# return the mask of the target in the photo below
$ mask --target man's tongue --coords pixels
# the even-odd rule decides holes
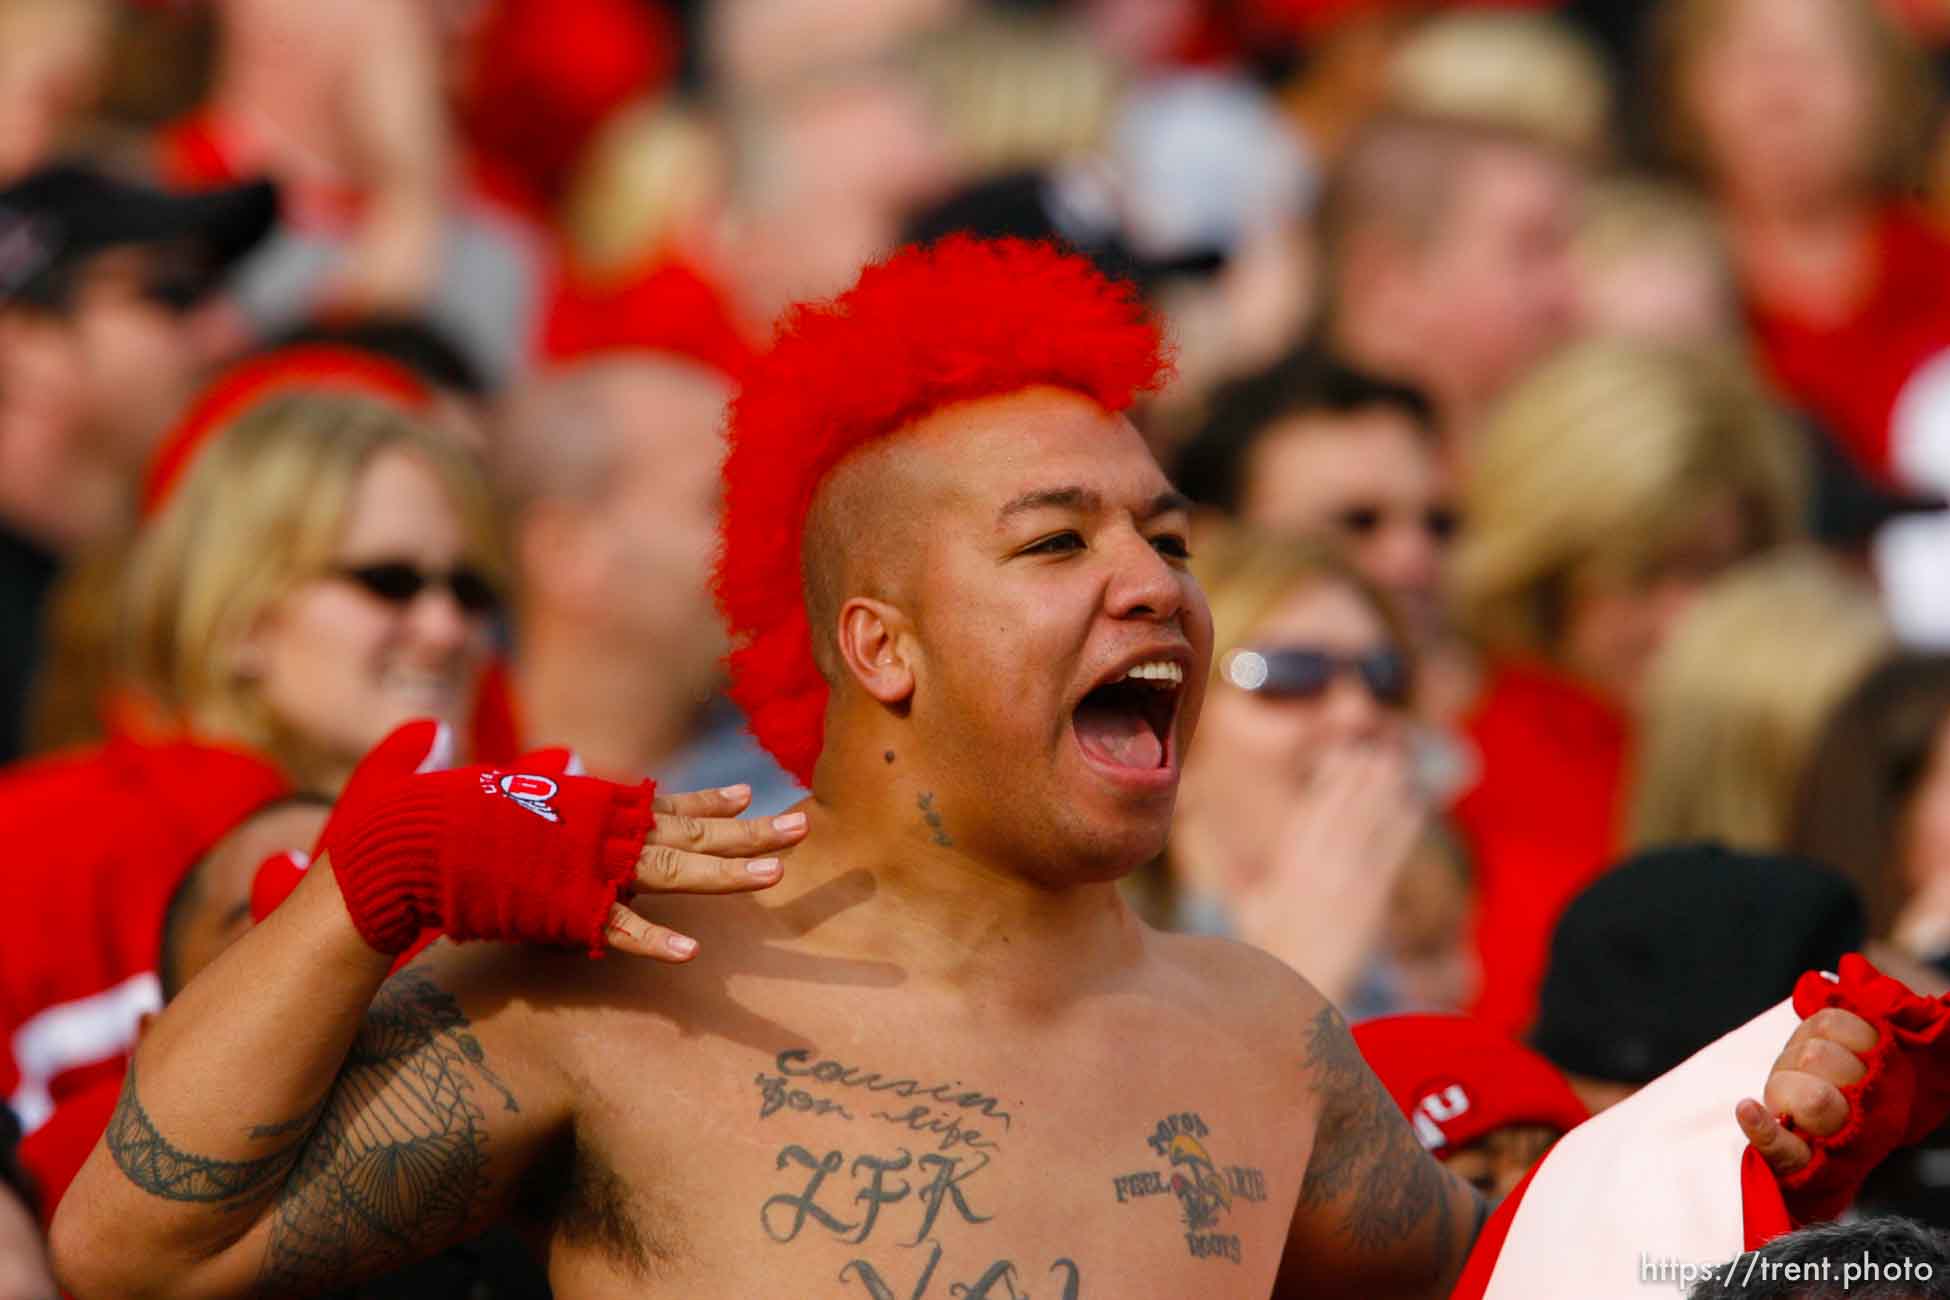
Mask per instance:
[[[1081,746],[1090,754],[1105,763],[1131,768],[1154,769],[1163,764],[1164,745],[1139,708],[1110,700],[1087,698],[1077,709],[1074,726]]]

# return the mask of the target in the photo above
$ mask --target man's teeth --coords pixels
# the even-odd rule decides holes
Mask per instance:
[[[1183,668],[1176,663],[1160,661],[1140,664],[1130,669],[1125,675],[1125,679],[1135,679],[1155,683],[1159,689],[1183,685]]]

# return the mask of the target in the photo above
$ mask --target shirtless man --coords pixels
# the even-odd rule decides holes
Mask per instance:
[[[54,1234],[62,1279],[78,1296],[304,1295],[425,1255],[504,1214],[534,1229],[559,1296],[920,1300],[1446,1295],[1483,1213],[1474,1192],[1427,1157],[1322,997],[1274,959],[1224,941],[1152,933],[1123,906],[1113,882],[1161,848],[1210,661],[1210,616],[1185,567],[1185,510],[1120,409],[1162,374],[1157,336],[1129,302],[1077,263],[1044,250],[951,242],[872,270],[838,306],[799,314],[746,388],[733,418],[720,597],[738,641],[733,674],[756,733],[813,791],[805,830],[726,821],[737,800],[687,796],[653,828],[633,889],[658,895],[611,914],[610,946],[657,960],[601,960],[511,944],[438,945],[386,983],[365,841],[341,836],[283,906],[193,983],[145,1037],[114,1125],[65,1204]],[[1769,1092],[1815,1132],[1838,1126],[1832,1084],[1792,1071],[1800,1096]],[[791,842],[783,866],[746,879],[737,860]],[[490,774],[489,792],[554,788],[536,776]],[[347,817],[373,834],[411,800]],[[469,816],[524,816],[491,794]],[[477,774],[402,777],[408,791]]]

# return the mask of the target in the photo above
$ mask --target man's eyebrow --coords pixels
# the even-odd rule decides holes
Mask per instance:
[[[1092,512],[1102,509],[1102,496],[1095,491],[1079,486],[1065,486],[1027,492],[1015,498],[1003,506],[997,515],[998,523],[1004,522],[1018,514],[1043,509],[1067,509]]]
[[[1175,512],[1191,512],[1194,507],[1193,501],[1183,493],[1174,489],[1168,489],[1154,498],[1144,510],[1141,519],[1147,522],[1162,515]]]

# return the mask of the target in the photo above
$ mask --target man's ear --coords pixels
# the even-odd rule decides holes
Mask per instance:
[[[837,647],[842,663],[868,694],[885,705],[902,704],[911,697],[915,684],[906,615],[893,604],[867,597],[853,597],[844,604],[837,619]]]

